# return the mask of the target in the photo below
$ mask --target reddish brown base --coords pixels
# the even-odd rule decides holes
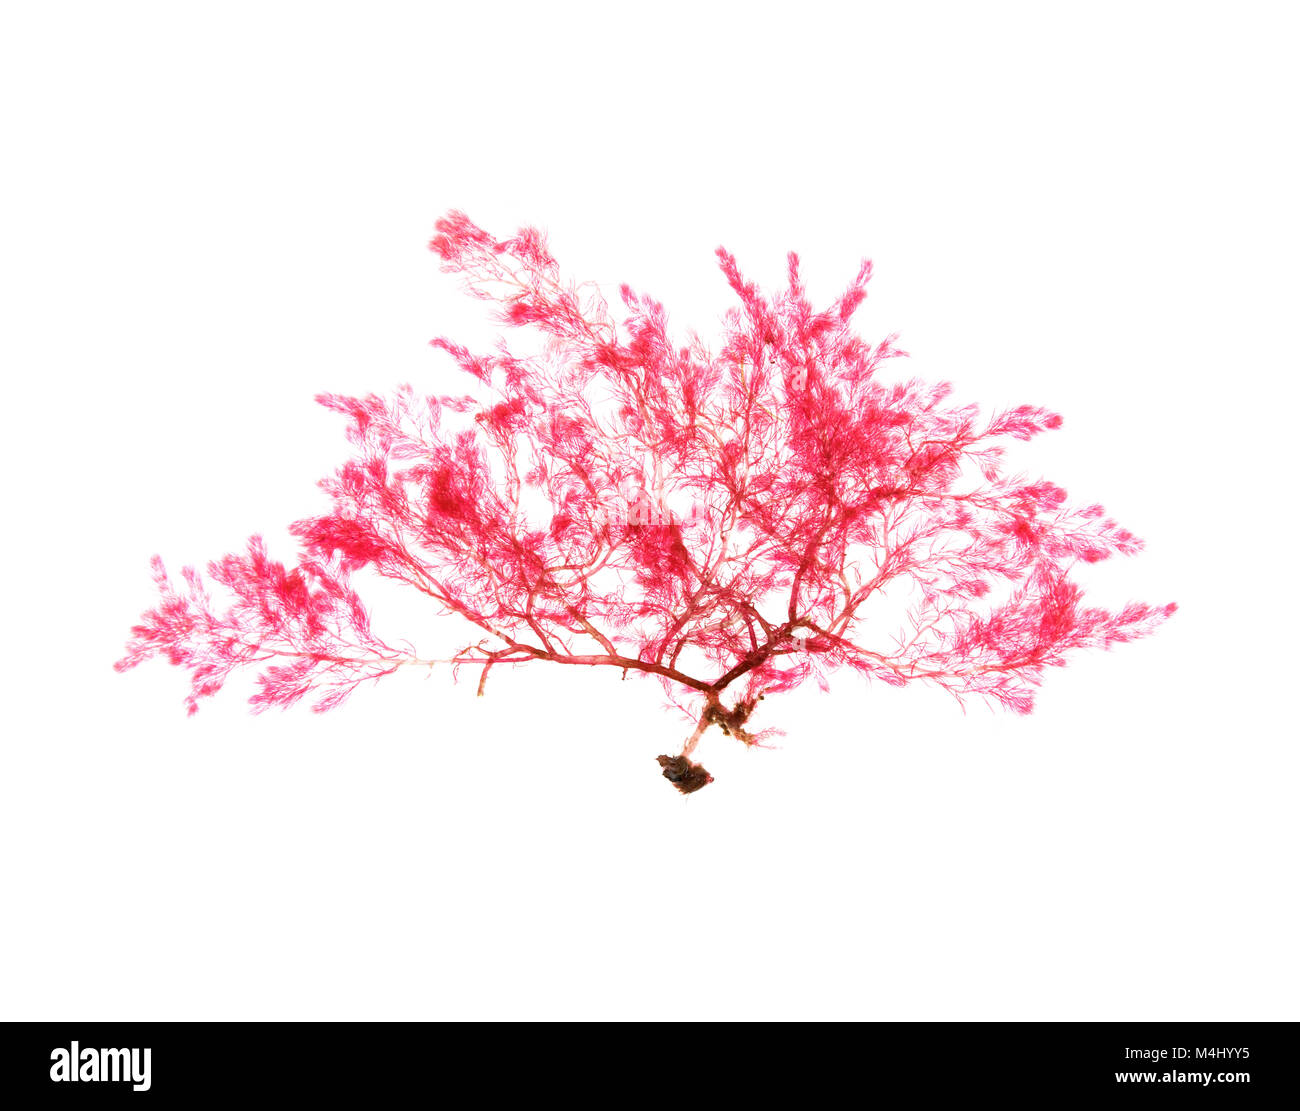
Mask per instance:
[[[713,781],[713,777],[701,766],[692,762],[684,756],[680,755],[675,756],[661,755],[656,758],[663,769],[663,776],[683,794],[688,794],[700,789]]]

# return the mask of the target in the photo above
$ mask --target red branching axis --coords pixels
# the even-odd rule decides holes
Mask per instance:
[[[262,540],[210,564],[208,576],[227,596],[219,607],[193,568],[178,587],[154,560],[161,601],[134,629],[122,671],[158,654],[191,671],[190,713],[238,668],[257,668],[256,710],[314,697],[314,710],[332,709],[362,681],[438,662],[376,638],[350,578],[364,568],[407,585],[444,613],[473,627],[472,642],[445,662],[478,665],[480,691],[494,665],[540,663],[614,668],[656,677],[696,724],[679,755],[659,757],[665,776],[685,793],[712,780],[690,757],[710,725],[751,745],[765,736],[746,729],[759,700],[843,668],[897,686],[920,680],[1027,713],[1044,672],[1078,649],[1105,648],[1151,633],[1176,607],[1133,603],[1116,612],[1088,606],[1069,574],[1075,564],[1139,551],[1141,542],[1093,505],[1072,509],[1059,486],[1004,473],[1000,441],[1029,439],[1062,423],[1058,415],[1028,405],[983,417],[975,406],[948,405],[949,385],[885,380],[881,365],[903,354],[892,337],[868,344],[850,328],[872,270],[866,262],[842,296],[820,311],[806,297],[796,254],[789,255],[787,288],[770,297],[744,278],[731,254],[718,250],[721,269],[740,302],[725,315],[718,349],[670,337],[664,306],[623,286],[624,319],[617,323],[597,289],[564,281],[542,235],[530,228],[501,241],[455,211],[440,221],[430,247],[473,295],[496,305],[502,323],[532,335],[530,350],[473,352],[447,338],[432,341],[468,376],[470,393],[431,396],[403,386],[392,397],[323,395],[319,401],[346,417],[353,457],[323,483],[333,510],[293,525],[302,555],[292,570],[268,558]],[[873,608],[888,595],[905,601],[891,628]]]

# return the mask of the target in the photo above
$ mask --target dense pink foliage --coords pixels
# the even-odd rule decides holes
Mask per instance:
[[[322,395],[320,402],[346,417],[354,456],[322,484],[334,501],[331,512],[296,523],[302,561],[291,571],[267,558],[261,541],[210,565],[209,575],[234,601],[218,608],[192,569],[179,591],[155,562],[163,600],[135,629],[123,670],[157,653],[192,670],[191,711],[238,667],[259,667],[258,709],[314,695],[316,710],[332,708],[359,683],[426,660],[374,638],[349,577],[364,567],[401,582],[476,629],[456,663],[526,663],[604,666],[657,675],[673,696],[701,699],[686,757],[710,723],[753,743],[744,727],[759,698],[845,668],[895,686],[921,680],[1027,712],[1046,667],[1061,665],[1071,650],[1109,646],[1150,633],[1175,607],[1132,604],[1116,612],[1085,605],[1070,567],[1137,551],[1141,543],[1095,505],[1071,509],[1060,487],[1004,473],[999,440],[1027,440],[1062,423],[1058,415],[1028,405],[982,417],[976,407],[948,405],[949,385],[887,379],[882,366],[902,354],[891,337],[873,345],[853,334],[850,317],[865,298],[870,263],[835,302],[819,311],[806,298],[796,255],[790,254],[787,288],[766,297],[720,249],[721,269],[740,301],[726,316],[719,348],[670,336],[663,306],[623,286],[624,319],[617,323],[598,291],[565,282],[538,231],[498,241],[458,212],[441,219],[431,247],[474,295],[494,303],[503,323],[532,333],[528,350],[473,352],[446,338],[433,341],[466,373],[468,393],[436,397],[404,387],[390,397]],[[865,619],[887,590],[899,608],[889,637]]]

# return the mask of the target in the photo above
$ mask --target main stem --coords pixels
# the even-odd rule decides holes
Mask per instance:
[[[690,758],[700,739],[709,726],[714,720],[713,709],[721,704],[716,693],[711,692],[709,698],[693,732],[686,742],[681,753],[682,757]]]

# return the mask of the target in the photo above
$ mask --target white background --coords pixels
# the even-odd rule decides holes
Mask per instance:
[[[3,104],[4,726],[0,779],[1,1019],[466,1018],[1297,1019],[1300,994],[1295,679],[1296,37],[1286,4],[276,4],[9,4],[0,31]],[[148,556],[199,564],[264,531],[278,556],[293,558],[284,526],[323,504],[314,483],[345,457],[341,420],[311,403],[317,390],[384,391],[401,382],[460,384],[426,340],[483,336],[483,317],[424,248],[436,217],[456,206],[499,235],[535,222],[571,275],[647,290],[705,334],[731,297],[711,257],[720,242],[770,286],[795,247],[815,295],[831,297],[868,253],[878,268],[859,326],[873,340],[898,329],[913,373],[955,381],[960,399],[1046,405],[1065,414],[1064,429],[1018,449],[1014,462],[1106,507],[1150,544],[1144,555],[1089,570],[1098,601],[1179,601],[1182,610],[1157,636],[1050,674],[1035,714],[1021,719],[922,690],[868,689],[854,680],[764,703],[764,723],[789,730],[777,751],[744,751],[714,732],[699,751],[718,782],[688,799],[669,789],[653,761],[687,733],[653,683],[545,667],[494,672],[485,699],[439,675],[365,689],[337,713],[248,715],[237,686],[186,721],[183,675],[159,663],[119,676],[110,667],[150,594]],[[420,601],[383,593],[376,621],[401,636]]]

